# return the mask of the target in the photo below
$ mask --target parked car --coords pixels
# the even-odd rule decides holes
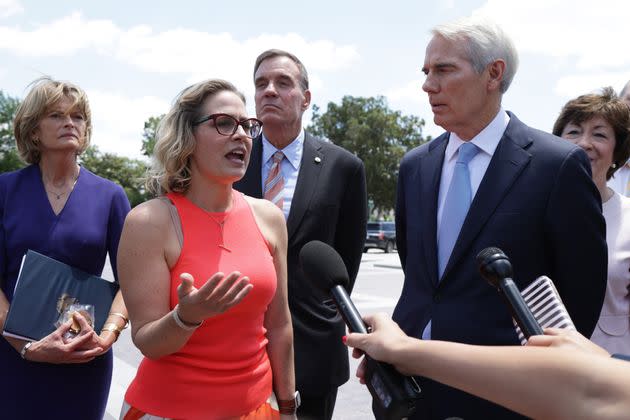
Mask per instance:
[[[387,253],[391,252],[395,249],[396,243],[396,239],[395,222],[376,221],[367,223],[367,235],[364,247],[364,253],[370,248],[378,248]]]

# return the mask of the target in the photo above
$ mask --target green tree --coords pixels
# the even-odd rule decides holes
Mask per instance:
[[[15,170],[24,166],[24,163],[20,160],[17,152],[15,139],[13,133],[13,121],[18,107],[20,103],[18,99],[6,95],[0,90],[0,172],[5,172]]]
[[[340,105],[330,102],[325,112],[321,113],[319,107],[313,105],[313,114],[311,124],[307,129],[316,135],[327,138],[361,158],[365,164],[368,195],[368,199],[373,207],[371,212],[380,217],[394,208],[399,163],[405,152],[429,140],[422,137],[423,120],[415,116],[407,116],[390,109],[384,97],[360,97],[344,96]]]
[[[143,137],[142,144],[142,151],[144,155],[148,156],[152,156],[157,136],[157,129],[160,122],[164,116],[164,114],[158,117],[154,116],[150,117],[144,124],[144,128],[142,136]]]
[[[144,183],[142,179],[146,172],[147,166],[143,161],[115,155],[110,153],[101,153],[96,146],[90,146],[81,156],[81,163],[85,168],[102,177],[113,181],[122,186],[130,202],[132,207],[145,201],[150,197],[144,187]]]

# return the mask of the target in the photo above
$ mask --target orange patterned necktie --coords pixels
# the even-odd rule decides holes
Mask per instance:
[[[285,182],[280,169],[281,163],[284,158],[284,155],[282,151],[276,151],[272,157],[273,162],[264,185],[265,192],[264,193],[264,198],[270,201],[276,205],[282,210],[283,208],[283,190]]]

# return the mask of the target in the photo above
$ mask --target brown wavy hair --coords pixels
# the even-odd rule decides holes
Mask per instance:
[[[616,166],[608,169],[606,179],[610,179],[616,171],[624,165],[630,156],[630,107],[619,98],[612,87],[606,87],[602,89],[601,94],[593,93],[582,95],[568,102],[563,108],[555,123],[552,132],[559,137],[568,123],[579,124],[596,117],[601,117],[612,126],[615,137],[615,146],[613,150],[613,162]]]

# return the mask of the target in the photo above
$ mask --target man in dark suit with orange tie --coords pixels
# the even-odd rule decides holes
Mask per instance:
[[[365,171],[362,161],[351,153],[331,143],[312,136],[302,129],[302,117],[311,100],[306,69],[297,57],[285,51],[268,49],[256,59],[254,74],[256,110],[258,119],[263,120],[263,134],[254,140],[249,166],[243,179],[235,184],[235,188],[246,194],[271,200],[284,211],[288,230],[288,294],[294,333],[296,387],[301,395],[301,405],[297,412],[298,418],[313,419],[331,419],[338,387],[349,379],[348,353],[342,342],[346,327],[331,302],[328,292],[305,276],[299,265],[299,252],[305,243],[316,239],[329,244],[340,254],[348,270],[351,291],[359,268],[366,234],[367,206]]]
[[[436,27],[426,50],[423,72],[427,76],[422,88],[428,95],[435,123],[446,130],[445,134],[409,152],[402,160],[398,183],[396,221],[398,249],[405,276],[404,287],[392,317],[409,336],[484,345],[518,345],[509,310],[497,292],[478,275],[475,257],[485,247],[498,246],[510,257],[514,270],[514,280],[521,289],[541,275],[547,275],[553,280],[578,330],[587,337],[591,335],[601,310],[606,284],[607,259],[604,223],[599,195],[592,181],[589,160],[582,150],[549,134],[530,128],[501,106],[502,96],[510,85],[518,64],[517,52],[511,41],[499,27],[487,22],[466,20]],[[423,403],[416,418],[508,419],[520,416],[503,408],[465,393],[434,382],[422,381]]]

